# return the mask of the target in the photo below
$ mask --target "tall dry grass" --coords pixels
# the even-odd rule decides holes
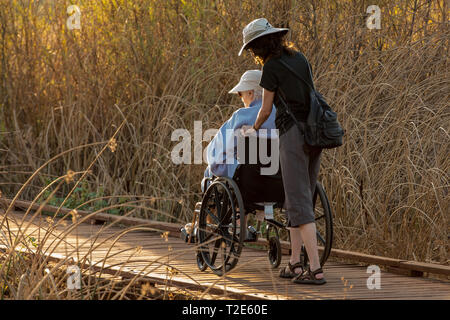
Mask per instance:
[[[116,221],[98,228],[90,228],[89,234],[78,235],[84,225],[96,214],[118,207],[126,208],[125,216],[133,215],[137,209],[157,211],[151,208],[152,197],[142,197],[135,201],[127,199],[124,203],[104,207],[86,215],[80,215],[77,210],[98,198],[83,203],[67,213],[62,213],[61,208],[89,171],[75,172],[70,170],[64,175],[57,178],[37,194],[26,211],[18,217],[14,212],[14,202],[19,199],[26,187],[41,170],[73,150],[73,148],[55,156],[43,164],[22,186],[11,201],[5,201],[0,193],[0,300],[9,299],[23,300],[36,299],[42,300],[83,299],[106,299],[110,300],[123,299],[196,299],[212,296],[206,292],[196,292],[172,287],[172,277],[181,273],[191,278],[189,274],[171,266],[170,262],[182,255],[186,250],[173,251],[169,249],[167,254],[154,259],[141,257],[142,246],[125,245],[117,249],[116,244],[125,241],[125,237],[136,231],[145,231],[156,232],[160,230],[141,225],[118,229],[113,227],[121,224]],[[44,219],[46,205],[64,185],[69,185],[71,189],[55,213],[49,215]],[[115,138],[125,122],[122,122],[111,139],[102,144],[102,148],[94,160],[88,165],[89,170],[106,150],[115,151]],[[146,276],[155,272],[160,273],[166,269],[166,279],[163,285],[151,285]],[[129,274],[130,270],[134,270],[137,262],[141,265],[138,273]],[[38,210],[31,210],[35,202],[41,202]],[[51,190],[50,194],[42,199],[47,190]],[[193,255],[196,248],[189,248]],[[163,215],[167,215],[164,211],[159,213]],[[167,231],[163,236],[167,238]]]
[[[194,203],[200,199],[200,182],[205,165],[173,165],[169,154],[175,143],[170,141],[172,130],[185,127],[193,133],[193,121],[201,120],[205,129],[219,127],[241,103],[227,93],[245,70],[257,68],[248,54],[238,58],[242,28],[254,18],[265,16],[276,26],[284,25],[292,28],[289,37],[311,61],[316,85],[337,112],[347,133],[344,147],[323,153],[320,177],[331,201],[335,219],[335,247],[398,258],[448,263],[449,223],[449,49],[448,5],[444,0],[349,1],[165,1],[143,0],[90,1],[80,0],[82,30],[66,30],[68,1],[0,1],[0,113],[0,187],[4,195],[13,197],[28,178],[48,159],[67,150],[76,149],[60,157],[41,170],[20,194],[21,199],[33,199],[44,186],[69,170],[85,171],[104,147],[95,143],[108,141],[123,121],[123,126],[117,136],[117,151],[101,153],[85,178],[89,191],[96,192],[101,187],[108,196],[128,195],[137,200],[141,196],[154,197],[154,211],[137,210],[133,213],[145,218],[190,221]],[[367,5],[378,4],[382,11],[381,30],[368,30],[365,24]],[[72,186],[62,184],[56,195],[67,195]],[[157,212],[167,212],[168,219]],[[113,197],[109,205],[118,203]]]

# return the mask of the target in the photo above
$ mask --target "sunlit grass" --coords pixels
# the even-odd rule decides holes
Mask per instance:
[[[378,1],[382,11],[382,29],[369,31],[365,26],[365,10],[358,1],[319,1],[314,8],[309,2],[294,2],[291,8],[270,1],[208,1],[174,2],[145,0],[95,1],[76,1],[81,10],[81,30],[67,30],[67,7],[71,2],[47,0],[46,5],[24,1],[1,1],[0,6],[0,108],[0,187],[3,197],[46,202],[78,210],[86,209],[172,222],[191,221],[194,204],[201,200],[200,184],[205,165],[174,165],[170,158],[172,130],[185,127],[192,132],[194,120],[202,120],[204,129],[219,127],[241,103],[228,92],[245,70],[258,68],[249,56],[237,57],[243,26],[254,18],[265,16],[277,27],[289,20],[290,37],[311,61],[316,85],[337,112],[347,133],[344,146],[323,153],[320,177],[333,209],[335,238],[334,247],[402,259],[448,263],[449,241],[449,98],[448,21],[444,20],[444,1],[419,1],[415,12],[408,1]],[[30,262],[19,262],[12,281],[17,289],[20,279]],[[43,267],[33,261],[37,280],[44,276]],[[56,294],[51,282],[45,281],[50,297]],[[11,253],[7,261],[22,261]],[[20,234],[20,241],[26,241],[26,234]],[[36,196],[54,182],[40,197]],[[62,279],[54,275],[56,283]]]

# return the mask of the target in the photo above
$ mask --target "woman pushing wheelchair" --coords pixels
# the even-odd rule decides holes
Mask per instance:
[[[273,208],[283,206],[286,212],[291,243],[291,254],[289,264],[280,270],[280,278],[291,278],[293,282],[303,284],[326,284],[321,267],[330,253],[332,241],[332,215],[326,194],[317,179],[320,166],[321,148],[312,147],[306,143],[301,131],[305,132],[305,123],[311,108],[308,88],[313,86],[310,64],[303,55],[284,43],[283,37],[289,29],[272,27],[265,18],[254,20],[243,29],[244,43],[239,54],[245,49],[250,50],[257,62],[263,65],[262,71],[250,70],[243,75],[239,84],[230,92],[239,94],[246,108],[238,109],[222,127],[208,146],[208,164],[202,184],[203,197],[196,207],[193,220],[198,226],[197,230],[189,234],[198,234],[197,265],[203,272],[207,266],[218,275],[231,270],[237,263],[244,243],[249,236],[247,232],[240,232],[240,227],[246,231],[246,213],[253,212],[263,203],[265,214],[273,213]],[[257,137],[259,141],[279,141],[275,156],[280,162],[279,171],[272,175],[261,175],[248,164],[240,165],[235,133],[237,129],[246,137]],[[268,253],[272,268],[277,268],[281,260],[281,247],[278,229],[285,229],[286,225],[264,215],[269,248]],[[275,135],[261,139],[262,129],[274,129]],[[323,244],[323,250],[319,259],[317,239]],[[260,160],[256,166],[263,168]],[[296,75],[301,73],[302,82]],[[320,220],[320,229],[315,227]]]
[[[320,158],[322,149],[309,147],[305,144],[304,137],[300,131],[304,132],[309,111],[310,101],[308,87],[286,68],[285,63],[313,85],[312,75],[308,72],[310,65],[304,56],[285,43],[283,37],[290,30],[285,28],[275,28],[264,18],[259,18],[249,23],[243,30],[243,45],[239,53],[240,56],[244,50],[250,50],[256,62],[262,65],[262,75],[260,84],[263,89],[262,105],[256,120],[253,125],[245,130],[245,134],[252,134],[261,128],[273,112],[273,103],[276,107],[276,116],[275,123],[280,135],[280,160],[285,196],[285,207],[290,231],[291,247],[291,256],[288,265],[280,271],[280,278],[292,278],[294,283],[319,285],[326,283],[319,259],[313,203],[313,198],[320,166]],[[309,258],[310,263],[307,270],[303,270],[300,258],[302,244],[304,244]]]

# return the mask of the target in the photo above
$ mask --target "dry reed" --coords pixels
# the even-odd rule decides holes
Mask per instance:
[[[81,30],[68,30],[66,26],[68,1],[1,1],[0,6],[0,186],[2,196],[31,200],[55,179],[81,174],[88,190],[95,193],[102,187],[109,207],[131,206],[145,198],[145,205],[135,207],[126,214],[174,222],[190,221],[195,202],[200,200],[200,185],[205,165],[173,165],[169,154],[175,143],[170,141],[172,130],[185,127],[192,132],[194,120],[203,121],[203,129],[219,127],[241,103],[227,92],[245,70],[257,68],[249,56],[237,57],[243,26],[256,17],[265,16],[275,25],[291,27],[289,38],[311,61],[316,85],[337,112],[347,133],[344,147],[323,153],[320,177],[329,197],[334,215],[335,247],[397,258],[448,264],[449,240],[449,158],[450,90],[448,7],[446,1],[376,1],[382,11],[381,30],[369,30],[365,25],[367,1],[260,1],[194,1],[190,2],[145,0],[77,1],[82,11]],[[45,286],[46,297],[58,297],[62,276],[44,272],[48,262],[37,263],[10,251],[4,260],[13,263],[16,269],[7,279],[12,282],[9,293],[12,297],[30,297],[30,292],[24,292],[25,283]],[[47,187],[55,194],[67,199],[75,187],[69,178],[68,183]],[[103,294],[99,297],[125,297],[126,290]],[[6,222],[3,217],[2,232],[7,233]],[[24,242],[25,233],[14,235]],[[119,202],[119,197],[127,197],[125,204]],[[32,274],[25,275],[31,264]],[[103,288],[97,277],[97,287]]]

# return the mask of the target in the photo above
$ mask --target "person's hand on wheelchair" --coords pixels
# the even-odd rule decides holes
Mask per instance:
[[[256,136],[256,131],[252,125],[243,125],[240,130],[240,134],[243,136]]]

